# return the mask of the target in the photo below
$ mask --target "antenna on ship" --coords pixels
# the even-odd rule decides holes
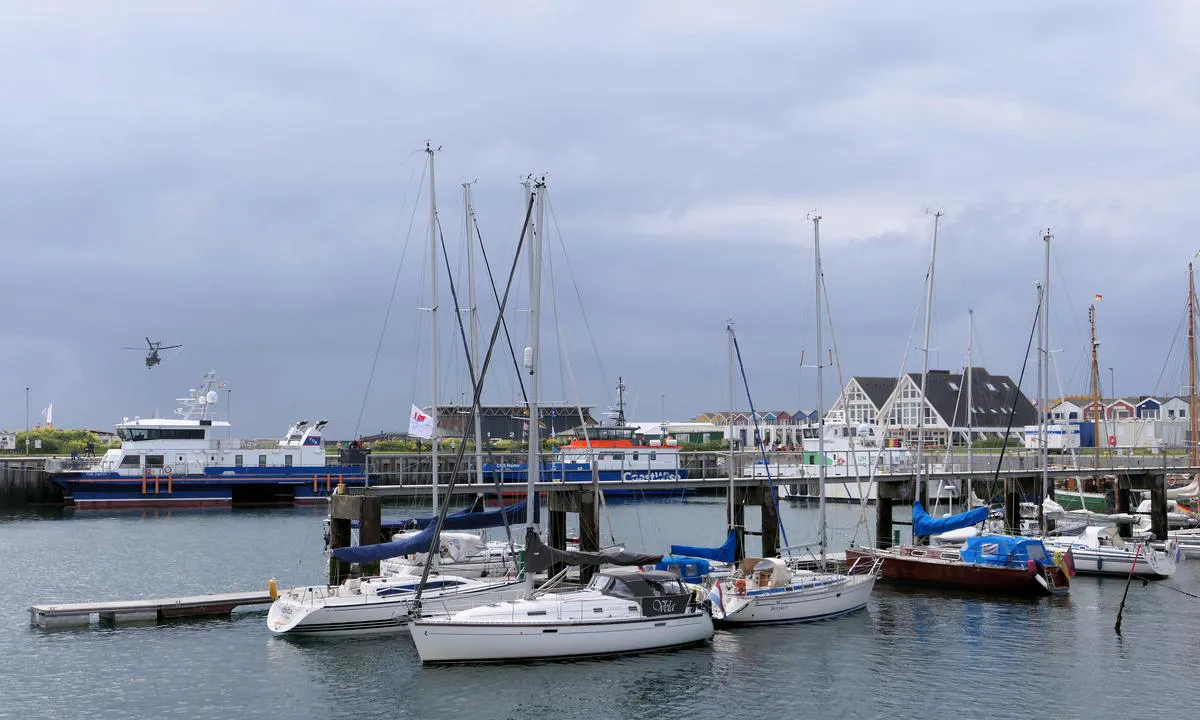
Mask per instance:
[[[616,425],[619,427],[624,427],[626,423],[624,391],[627,389],[623,381],[623,377],[619,376],[616,388],[618,393]]]

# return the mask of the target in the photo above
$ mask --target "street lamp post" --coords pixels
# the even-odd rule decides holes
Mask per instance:
[[[25,442],[25,455],[29,454],[30,433],[29,416],[30,394],[30,389],[27,385],[25,389],[26,398],[25,409],[25,421],[26,429]]]

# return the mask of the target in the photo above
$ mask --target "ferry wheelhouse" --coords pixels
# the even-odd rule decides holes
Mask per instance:
[[[360,485],[365,483],[364,464],[327,465],[322,432],[328,421],[297,421],[276,444],[268,446],[229,437],[230,422],[215,418],[219,386],[213,373],[209,372],[200,388],[190,390],[188,397],[178,399],[177,418],[127,418],[115,426],[122,445],[95,459],[63,461],[51,468],[53,480],[62,487],[66,501],[79,507],[192,506],[325,501],[337,484]]]

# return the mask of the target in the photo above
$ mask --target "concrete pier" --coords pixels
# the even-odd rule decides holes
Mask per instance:
[[[0,507],[17,507],[34,504],[62,504],[64,500],[61,488],[51,480],[46,470],[46,463],[50,458],[43,456],[7,456],[0,459]]]

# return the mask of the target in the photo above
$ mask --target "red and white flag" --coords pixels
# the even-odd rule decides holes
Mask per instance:
[[[424,412],[419,408],[413,405],[411,409],[408,432],[408,436],[426,439],[432,438],[434,434],[434,425],[432,417]]]

